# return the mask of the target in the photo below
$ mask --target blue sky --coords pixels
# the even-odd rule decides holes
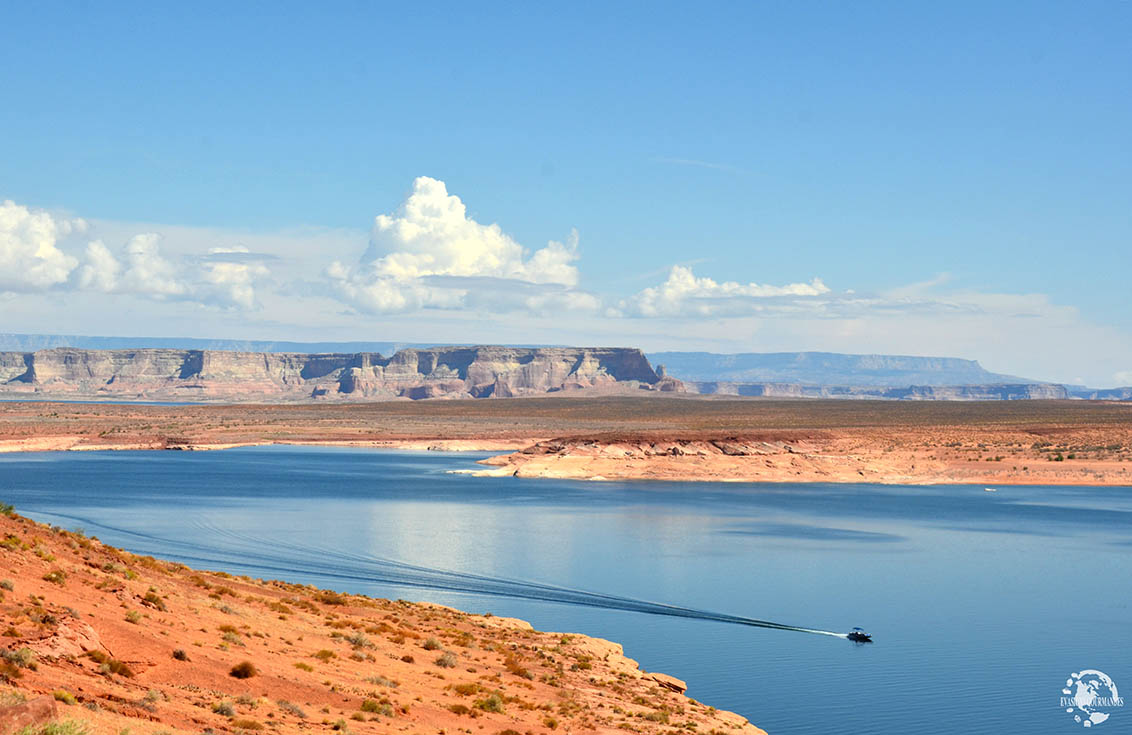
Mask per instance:
[[[653,349],[882,351],[971,357],[1000,372],[1103,385],[1132,381],[1132,319],[1127,284],[1132,258],[1132,6],[1128,3],[753,3],[587,4],[550,9],[533,4],[435,4],[416,8],[371,4],[10,4],[0,29],[4,108],[0,115],[0,199],[13,202],[0,219],[0,331],[312,339],[630,343]]]

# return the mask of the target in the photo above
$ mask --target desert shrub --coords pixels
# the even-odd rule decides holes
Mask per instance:
[[[435,637],[430,637],[426,639],[422,645],[423,649],[431,651],[441,649],[441,644]]]
[[[165,697],[163,693],[154,689],[150,689],[142,699],[138,702],[138,706],[147,711],[152,712],[156,712],[156,703],[160,701],[164,701]]]
[[[295,716],[301,719],[305,719],[307,716],[305,712],[298,706],[286,700],[279,700],[277,703],[279,709]]]
[[[245,645],[242,639],[238,634],[231,632],[225,632],[222,637],[222,641],[243,647]]]
[[[509,653],[505,656],[504,665],[507,671],[517,676],[527,679],[533,679],[534,677],[530,671],[521,665],[518,659],[513,655]]]
[[[343,606],[347,604],[347,599],[342,595],[336,592],[330,591],[321,591],[313,597],[318,602],[328,605],[339,606]]]
[[[6,590],[11,592],[14,588],[13,582],[10,580],[4,579],[6,580],[0,580],[0,589]]]
[[[53,691],[53,698],[58,701],[68,705],[73,705],[77,704],[77,701],[73,694],[64,689],[63,689]]]
[[[453,690],[458,694],[462,696],[469,696],[477,693],[481,690],[481,686],[477,683],[463,683],[454,685]]]
[[[125,617],[126,621],[135,624],[139,624],[142,618],[141,612],[135,610],[131,610],[126,613]]]
[[[67,577],[66,573],[62,570],[57,568],[43,575],[42,579],[49,582],[60,585],[64,585]]]
[[[413,663],[416,661],[412,655],[406,654],[401,657],[400,661],[407,663]]]
[[[346,641],[352,645],[355,649],[370,648],[375,648],[374,644],[361,632],[356,632],[346,638]]]
[[[213,704],[212,711],[217,714],[227,717],[233,717],[236,713],[235,706],[229,701],[223,700]]]
[[[457,715],[468,715],[475,716],[474,711],[470,708],[463,704],[456,703],[448,706],[448,710]]]
[[[31,648],[26,647],[22,647],[14,650],[0,652],[0,657],[9,662],[21,668],[33,670],[37,669],[37,657],[35,653]]]
[[[301,670],[309,672],[313,672],[314,668],[308,664],[300,661],[294,663],[294,667]]]
[[[65,720],[63,721],[56,721],[47,723],[38,728],[30,727],[20,731],[17,731],[17,735],[88,735],[91,731],[90,727],[87,723],[75,720]]]
[[[14,506],[10,504],[6,503],[0,503],[0,514],[9,517],[14,517],[15,513]]]
[[[244,661],[234,666],[230,671],[229,675],[238,679],[247,679],[256,676],[258,672],[253,663],[249,661]]]
[[[4,659],[0,659],[0,683],[9,684],[22,677],[22,673],[17,665]]]
[[[322,649],[312,655],[323,662],[327,662],[337,657],[337,655],[334,651],[327,649]]]
[[[504,709],[504,704],[501,696],[497,693],[493,693],[486,698],[475,701],[475,707],[487,712],[498,713],[503,713]]]
[[[556,729],[559,723],[557,719],[552,716],[546,716],[543,720],[543,725],[552,730]]]
[[[174,649],[172,653],[172,657],[176,660],[181,661],[186,661],[186,662],[190,660],[186,652],[182,649]]]
[[[2,708],[19,705],[27,701],[26,695],[19,691],[14,690],[12,691],[0,691],[0,708]]]
[[[127,664],[117,659],[109,658],[102,663],[100,667],[100,672],[104,674],[111,675],[115,674],[127,678],[132,678],[134,673]]]
[[[256,720],[248,719],[235,719],[231,721],[232,727],[238,730],[249,730],[256,731],[264,729],[264,725]]]
[[[166,611],[166,606],[162,598],[158,595],[156,591],[151,589],[151,590],[147,592],[143,599],[143,604],[158,610],[161,611]]]
[[[455,654],[449,651],[445,651],[436,659],[434,663],[441,668],[454,668],[457,664],[457,658]]]
[[[380,675],[374,675],[376,676],[367,677],[364,681],[380,686],[395,688],[400,684],[396,681]]]

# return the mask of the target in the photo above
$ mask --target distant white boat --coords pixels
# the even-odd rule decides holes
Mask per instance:
[[[984,487],[985,492],[997,492],[997,488],[986,487],[985,489]]]

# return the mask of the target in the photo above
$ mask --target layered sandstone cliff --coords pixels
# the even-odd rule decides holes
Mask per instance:
[[[387,358],[377,353],[327,354],[271,353],[159,349],[111,350],[52,349],[33,352],[0,352],[0,394],[164,400],[300,400],[314,398],[372,398],[505,397],[603,387],[679,390],[680,382],[659,377],[640,350],[620,348],[556,348],[446,347],[402,350]]]

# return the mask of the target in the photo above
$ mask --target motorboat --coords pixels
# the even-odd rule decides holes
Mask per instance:
[[[860,627],[855,627],[845,636],[850,640],[859,643],[871,643],[872,641],[871,635],[867,633]]]

